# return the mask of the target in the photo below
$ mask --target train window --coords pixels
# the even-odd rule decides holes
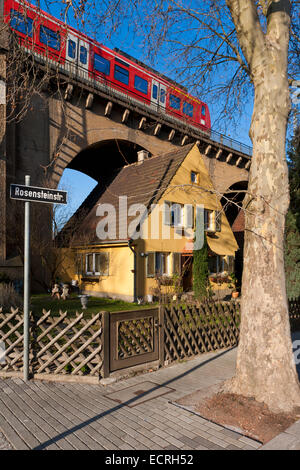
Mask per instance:
[[[204,117],[206,113],[206,109],[205,106],[202,106],[202,114]]]
[[[176,110],[180,110],[180,98],[174,95],[170,94],[169,102],[170,106],[171,107]]]
[[[76,54],[76,44],[73,40],[69,39],[68,42],[68,56],[73,59],[75,58]]]
[[[117,65],[115,65],[114,74],[114,78],[120,82],[125,83],[123,84],[128,85],[129,83],[129,70],[124,69],[124,68]]]
[[[183,105],[183,113],[191,117],[193,117],[193,105],[187,102],[184,102]]]
[[[148,92],[148,81],[137,75],[135,75],[134,85],[135,89],[145,94],[149,93]]]
[[[110,64],[109,60],[106,59],[99,55],[95,53],[94,56],[94,69],[98,71],[99,72],[106,74],[104,75],[109,75],[110,73]]]
[[[87,48],[83,46],[80,46],[80,60],[81,64],[86,65],[87,63]]]
[[[152,93],[152,95],[153,99],[157,99],[158,95],[158,89],[157,85],[153,84]]]
[[[26,18],[20,13],[12,9],[11,12],[11,19],[10,24],[12,28],[22,33],[31,37],[32,37],[33,29],[33,21],[31,18],[27,17]]]
[[[52,48],[56,50],[60,50],[60,37],[59,33],[43,25],[41,25],[40,30],[40,42],[41,42],[47,46]]]
[[[165,95],[166,93],[164,89],[160,89],[160,102],[164,104],[165,102]]]

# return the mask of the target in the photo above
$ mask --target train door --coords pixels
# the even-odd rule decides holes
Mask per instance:
[[[79,77],[86,79],[88,79],[89,56],[89,44],[85,41],[79,38],[78,53],[78,73]]]
[[[151,107],[152,107],[157,110],[162,109],[164,112],[166,105],[166,86],[155,80],[152,80],[151,101]]]
[[[78,57],[78,37],[69,32],[68,32],[67,36],[66,53],[66,68],[69,72],[71,75],[75,75],[76,73]]]

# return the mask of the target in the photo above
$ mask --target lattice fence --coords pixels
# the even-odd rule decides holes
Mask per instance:
[[[299,330],[300,328],[300,297],[296,298],[293,298],[289,299],[289,310],[291,326],[292,330]]]
[[[289,299],[289,308],[290,318],[293,319],[299,319],[300,321],[300,297],[296,298],[293,298]]]
[[[224,348],[234,346],[238,343],[240,318],[239,309],[239,304],[226,303],[206,306],[187,306],[183,308],[179,306],[162,306],[164,317],[164,360],[168,362],[179,360],[199,354]]]
[[[223,302],[199,306],[193,305],[164,305],[146,310],[110,313],[105,311],[85,318],[83,313],[71,317],[61,310],[58,316],[52,316],[50,311],[44,311],[40,317],[30,316],[30,372],[35,377],[75,378],[77,380],[98,380],[113,371],[158,360],[160,365],[212,351],[237,345],[239,337],[240,313],[240,302]],[[23,312],[12,309],[10,313],[4,313],[0,308],[0,372],[9,373],[21,373],[23,369]],[[292,329],[300,328],[300,299],[289,299],[290,318]]]
[[[41,317],[30,316],[30,369],[32,374],[46,374],[80,376],[101,376],[103,364],[103,333],[102,314],[99,313],[85,320],[82,313],[69,318],[67,312],[60,311],[58,316],[51,316],[51,312],[44,311]],[[4,314],[0,309],[0,342],[5,348],[5,358],[0,365],[0,371],[23,371],[23,314],[17,310],[13,310],[10,314]]]
[[[144,318],[136,320],[127,321],[119,322],[118,329],[118,359],[124,359],[138,355],[147,353],[152,352],[153,348],[153,318]]]

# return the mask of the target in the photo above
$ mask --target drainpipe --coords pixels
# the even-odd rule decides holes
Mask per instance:
[[[134,256],[134,271],[133,269],[134,277],[133,291],[134,293],[134,302],[137,302],[137,288],[136,284],[137,284],[136,280],[137,262],[137,254],[133,247],[132,246],[133,241],[134,240],[130,239],[128,241],[128,246],[132,252]]]

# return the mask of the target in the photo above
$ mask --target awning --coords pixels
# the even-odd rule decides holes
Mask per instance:
[[[207,234],[207,242],[210,249],[213,253],[220,255],[224,255],[235,256],[235,251],[239,250],[236,242],[234,237],[230,236],[228,239],[224,240],[224,235],[222,235],[222,239],[218,236],[218,232],[211,234]],[[187,241],[182,251],[182,255],[192,255],[194,250],[194,245],[193,241]]]
[[[219,255],[224,255],[235,256],[235,252],[238,250],[238,246],[234,237],[231,233],[227,238],[226,236],[222,235],[222,239],[221,240],[219,234],[220,233],[216,232],[212,234],[207,234],[207,242],[210,249],[215,253]]]

